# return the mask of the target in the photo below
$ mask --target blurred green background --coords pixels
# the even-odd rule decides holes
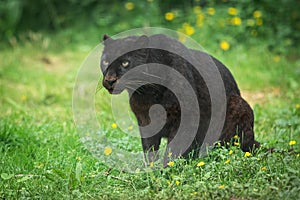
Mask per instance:
[[[280,0],[276,1],[270,0],[191,0],[187,1],[173,0],[136,0],[128,1],[106,0],[99,1],[95,0],[68,0],[64,1],[56,0],[2,0],[0,3],[0,33],[1,43],[5,43],[12,46],[19,42],[23,42],[30,37],[30,33],[40,33],[48,35],[55,33],[60,33],[64,35],[66,42],[81,42],[85,39],[87,43],[93,43],[98,42],[102,33],[106,33],[113,34],[133,28],[148,26],[160,26],[181,31],[189,35],[196,37],[200,37],[209,39],[209,41],[201,41],[204,45],[208,43],[212,44],[216,42],[227,41],[230,45],[243,42],[251,42],[261,40],[267,43],[269,48],[280,53],[287,51],[287,48],[298,46],[300,41],[300,2],[296,0]]]

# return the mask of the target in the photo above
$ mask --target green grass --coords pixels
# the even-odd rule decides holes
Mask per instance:
[[[176,160],[173,167],[146,173],[126,173],[110,168],[91,154],[80,141],[80,133],[76,132],[72,111],[72,90],[80,64],[96,44],[79,42],[73,44],[69,41],[64,41],[62,36],[52,37],[50,47],[43,46],[43,39],[26,43],[0,52],[0,150],[0,199],[38,198],[61,199],[65,198],[88,199],[209,199],[300,199],[300,158],[299,154],[300,148],[300,110],[294,106],[300,103],[299,80],[299,55],[294,59],[281,55],[280,60],[274,61],[276,54],[270,53],[263,44],[251,47],[240,46],[232,47],[228,52],[223,52],[217,48],[205,47],[228,66],[236,78],[241,90],[246,92],[255,112],[255,130],[257,138],[265,148],[275,147],[276,151],[271,155],[262,150],[256,154],[245,158],[244,153],[236,147],[230,147],[233,152],[230,156],[229,149],[219,148],[209,153],[206,157],[193,160]],[[119,129],[112,129],[111,125],[114,121],[108,105],[109,96],[104,90],[96,94],[96,99],[106,99],[99,106],[98,120],[112,138],[121,144],[135,143],[134,148],[141,148],[138,137],[133,141],[114,139],[118,137]],[[295,139],[298,143],[291,147],[288,142]],[[196,166],[201,160],[206,164],[201,167]],[[60,50],[59,44],[68,45]],[[260,98],[254,98],[259,94]],[[229,159],[230,163],[224,163]],[[289,152],[292,147],[294,151]]]

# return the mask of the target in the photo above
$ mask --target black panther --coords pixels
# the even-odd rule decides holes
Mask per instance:
[[[208,56],[216,66],[223,80],[227,101],[219,105],[226,107],[226,116],[222,132],[220,134],[219,141],[226,146],[234,135],[238,135],[240,139],[240,148],[244,151],[251,151],[260,146],[260,143],[255,140],[253,128],[254,124],[254,117],[252,109],[246,101],[242,98],[238,87],[230,71],[219,61],[213,57],[203,52],[187,48],[180,42],[173,38],[160,34],[148,36],[131,36],[119,39],[113,39],[105,34],[103,38],[104,44],[104,49],[102,53],[100,66],[103,73],[103,86],[112,94],[118,94],[125,90],[129,91],[130,97],[130,106],[137,119],[140,130],[143,150],[147,158],[151,161],[155,159],[155,153],[159,148],[162,137],[167,139],[169,145],[176,135],[181,121],[181,109],[180,104],[174,93],[168,88],[162,85],[144,80],[142,76],[134,80],[126,80],[122,82],[121,79],[128,72],[136,67],[153,63],[169,66],[179,72],[189,83],[192,87],[197,97],[199,107],[201,112],[196,135],[188,148],[183,150],[175,148],[182,148],[179,146],[170,147],[169,152],[175,151],[180,152],[180,156],[186,157],[190,152],[199,150],[204,138],[210,122],[212,105],[208,88],[203,78],[191,63],[181,56],[179,56],[176,52],[180,52],[189,57],[197,58],[199,60]],[[155,134],[150,136],[141,128],[155,122],[149,115],[150,107],[157,104],[161,105],[165,109],[166,115],[165,123],[162,129]],[[158,44],[161,46],[168,46],[174,48],[176,53],[156,48],[152,48],[151,44]],[[162,71],[160,79],[169,79],[168,75]],[[147,76],[152,76],[145,70],[143,73]],[[193,108],[187,108],[191,110],[191,117],[193,117]],[[165,164],[167,161],[167,153],[166,151]],[[186,132],[187,137],[190,132]]]

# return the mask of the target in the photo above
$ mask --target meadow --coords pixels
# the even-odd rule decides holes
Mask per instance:
[[[104,161],[98,159],[91,154],[81,141],[73,119],[72,104],[72,93],[78,70],[86,57],[99,42],[104,33],[114,34],[132,27],[125,23],[120,23],[111,29],[101,24],[97,27],[86,28],[84,32],[76,27],[53,33],[37,32],[28,32],[16,40],[10,40],[11,46],[1,49],[0,56],[0,199],[143,199],[300,199],[300,81],[300,52],[287,41],[274,50],[270,48],[270,39],[257,38],[257,34],[264,31],[260,13],[253,15],[248,25],[242,17],[237,14],[238,10],[230,10],[222,5],[219,13],[217,8],[201,10],[200,7],[193,8],[190,15],[184,18],[184,14],[179,11],[168,11],[162,17],[163,22],[154,24],[183,32],[199,42],[206,50],[224,63],[233,74],[244,97],[253,108],[255,116],[255,131],[257,140],[262,143],[262,147],[256,154],[241,152],[237,138],[235,145],[228,148],[218,148],[209,152],[207,156],[195,159],[178,159],[170,163],[167,168],[145,172],[130,173],[112,168]],[[123,145],[130,145],[141,151],[141,145],[138,137],[134,141],[118,138],[120,129],[111,113],[109,101],[100,104],[99,121],[111,138]],[[109,94],[103,90],[96,93],[96,99],[109,99]],[[246,31],[248,40],[239,39],[232,34],[242,35]],[[134,10],[131,4],[124,4],[124,11]],[[213,21],[221,19],[219,28],[212,27]],[[221,23],[223,14],[231,18],[227,24],[226,20]],[[268,148],[274,148],[273,153],[267,152]],[[112,152],[102,152],[109,157]],[[218,36],[211,37],[212,32]]]

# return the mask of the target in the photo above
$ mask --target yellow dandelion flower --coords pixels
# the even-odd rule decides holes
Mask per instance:
[[[150,162],[149,165],[150,168],[153,168],[154,166],[154,162]]]
[[[292,146],[296,144],[296,141],[295,140],[291,140],[289,143],[290,146]]]
[[[234,146],[240,146],[240,143],[238,142],[234,142]]]
[[[132,130],[133,128],[132,124],[131,126],[128,127],[128,130]]]
[[[172,21],[175,17],[174,13],[172,12],[167,12],[165,15],[165,19],[168,21]]]
[[[295,104],[295,108],[298,109],[300,108],[300,104]]]
[[[117,127],[117,124],[115,123],[114,123],[110,126],[114,129],[118,128]]]
[[[217,142],[217,144],[215,144],[219,147],[221,147],[221,142]]]
[[[229,8],[228,9],[228,14],[233,15],[237,15],[238,11],[236,8],[231,7]]]
[[[44,167],[44,164],[39,162],[35,162],[37,163],[33,163],[35,164],[34,167],[40,169]]]
[[[235,136],[232,138],[237,139],[240,137],[238,135],[233,135]]]
[[[261,168],[261,171],[265,171],[267,169],[265,165],[264,167]]]
[[[249,152],[245,152],[244,157],[246,158],[251,156],[251,153]]]
[[[21,98],[22,101],[26,101],[27,100],[27,96],[26,95],[22,95]]]
[[[225,162],[225,164],[229,164],[230,163],[230,159],[227,159]]]
[[[299,152],[296,156],[297,157],[299,157],[300,156]]]
[[[238,26],[241,25],[242,21],[241,18],[237,17],[235,17],[231,19],[231,24],[234,25]]]
[[[226,41],[221,41],[220,44],[220,48],[225,51],[226,51],[230,48],[230,44]]]
[[[226,188],[225,187],[225,185],[221,185],[217,188],[222,189]]]
[[[257,10],[253,12],[253,17],[256,18],[260,18],[262,15],[261,11]]]
[[[197,14],[201,13],[201,7],[200,6],[196,6],[193,8],[193,12],[196,14]]]
[[[189,195],[194,196],[198,194],[198,192],[193,192]]]
[[[233,151],[231,149],[229,152],[229,155],[232,155],[233,153]]]
[[[202,21],[204,20],[204,14],[200,13],[202,14],[198,14],[197,16],[197,20]]]
[[[129,11],[134,9],[134,4],[131,2],[126,2],[124,6],[126,10],[130,10]]]
[[[199,27],[203,26],[204,18],[204,14],[200,13],[202,14],[198,14],[197,16],[196,25]]]
[[[197,167],[201,167],[205,165],[206,164],[202,161],[198,163],[197,166]]]
[[[189,36],[193,34],[194,34],[195,30],[189,23],[184,23],[183,26],[185,34],[189,35]]]
[[[83,159],[79,156],[75,158],[77,159],[75,160],[81,161]]]
[[[250,26],[251,27],[255,25],[255,21],[252,19],[248,19],[247,22],[247,26]]]
[[[112,148],[110,147],[105,147],[104,149],[104,153],[107,157],[108,156],[112,153]]]
[[[175,163],[172,161],[171,161],[167,163],[168,166],[173,167]]]
[[[180,181],[176,180],[175,183],[177,186],[180,184]]]
[[[281,56],[277,55],[273,57],[273,61],[275,62],[279,62],[281,58],[279,57]]]
[[[207,13],[210,15],[214,15],[215,13],[215,9],[211,7],[207,9]]]
[[[261,18],[257,18],[259,19],[256,19],[256,24],[259,26],[263,25],[263,20]]]
[[[187,27],[186,30],[186,34],[190,36],[190,35],[194,34],[195,31],[193,27]]]

